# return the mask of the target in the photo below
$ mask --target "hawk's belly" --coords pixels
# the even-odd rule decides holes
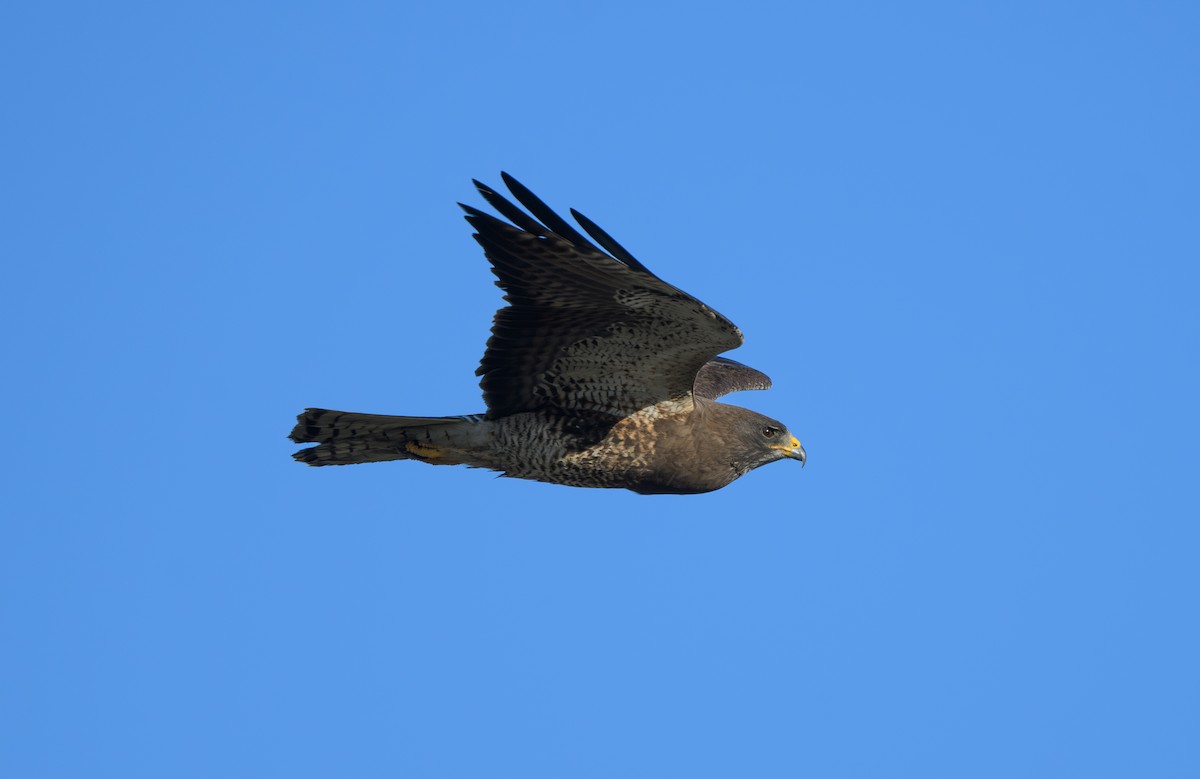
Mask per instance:
[[[473,464],[502,471],[508,476],[583,487],[624,488],[647,494],[681,494],[705,492],[724,486],[739,475],[724,467],[697,469],[698,453],[686,416],[688,410],[678,408],[675,403],[663,403],[627,417],[596,437],[583,435],[561,418],[534,412],[518,414],[490,422],[487,462],[478,461]]]

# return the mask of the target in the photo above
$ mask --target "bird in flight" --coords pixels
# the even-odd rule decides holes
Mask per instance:
[[[478,372],[487,410],[482,414],[442,417],[387,416],[308,408],[300,416],[289,437],[297,443],[317,443],[292,455],[313,467],[409,459],[437,465],[461,464],[499,471],[506,476],[580,487],[625,488],[643,494],[692,494],[717,490],[757,467],[786,458],[805,463],[805,449],[784,424],[750,410],[717,401],[730,392],[770,388],[771,380],[759,371],[719,355],[744,343],[741,331],[722,315],[654,274],[597,225],[573,209],[569,212],[588,235],[578,231],[514,178],[502,172],[503,181],[524,210],[479,181],[473,182],[481,195],[507,222],[473,207],[461,204],[509,305],[498,310]]]

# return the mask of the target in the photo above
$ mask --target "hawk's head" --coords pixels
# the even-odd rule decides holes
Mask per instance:
[[[803,465],[806,460],[806,453],[800,441],[780,422],[748,410],[744,410],[738,430],[743,449],[744,464],[750,469],[785,458],[797,460]]]

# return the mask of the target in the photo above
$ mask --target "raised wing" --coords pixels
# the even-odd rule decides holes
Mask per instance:
[[[766,390],[772,386],[771,379],[762,372],[730,359],[717,357],[704,365],[696,375],[693,390],[695,395],[711,399],[715,399],[730,393],[747,390]]]
[[[569,415],[618,419],[660,401],[690,397],[698,372],[712,357],[743,344],[742,333],[729,320],[689,295],[658,278],[591,221],[572,209],[571,213],[600,249],[511,176],[501,173],[504,182],[526,212],[476,180],[478,191],[512,225],[470,206],[462,205],[510,305],[498,311],[479,371],[489,418],[547,408]]]

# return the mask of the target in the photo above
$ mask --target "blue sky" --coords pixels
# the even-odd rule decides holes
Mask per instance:
[[[6,504],[0,539],[0,775],[18,777],[1021,777],[1200,776],[1200,656],[1197,470],[1200,16],[1192,3],[463,4],[39,4],[5,9],[0,34],[4,113],[0,243],[9,282],[3,316]],[[808,468],[773,464],[710,496],[650,497],[498,479],[485,472],[402,463],[319,470],[293,464],[286,434],[303,406],[438,416],[483,410],[473,372],[500,296],[454,202],[480,203],[469,179],[496,183],[503,168],[559,209],[580,208],[663,277],[730,316],[748,336],[734,357],[772,375],[775,389],[727,398],[785,421],[808,448]]]

